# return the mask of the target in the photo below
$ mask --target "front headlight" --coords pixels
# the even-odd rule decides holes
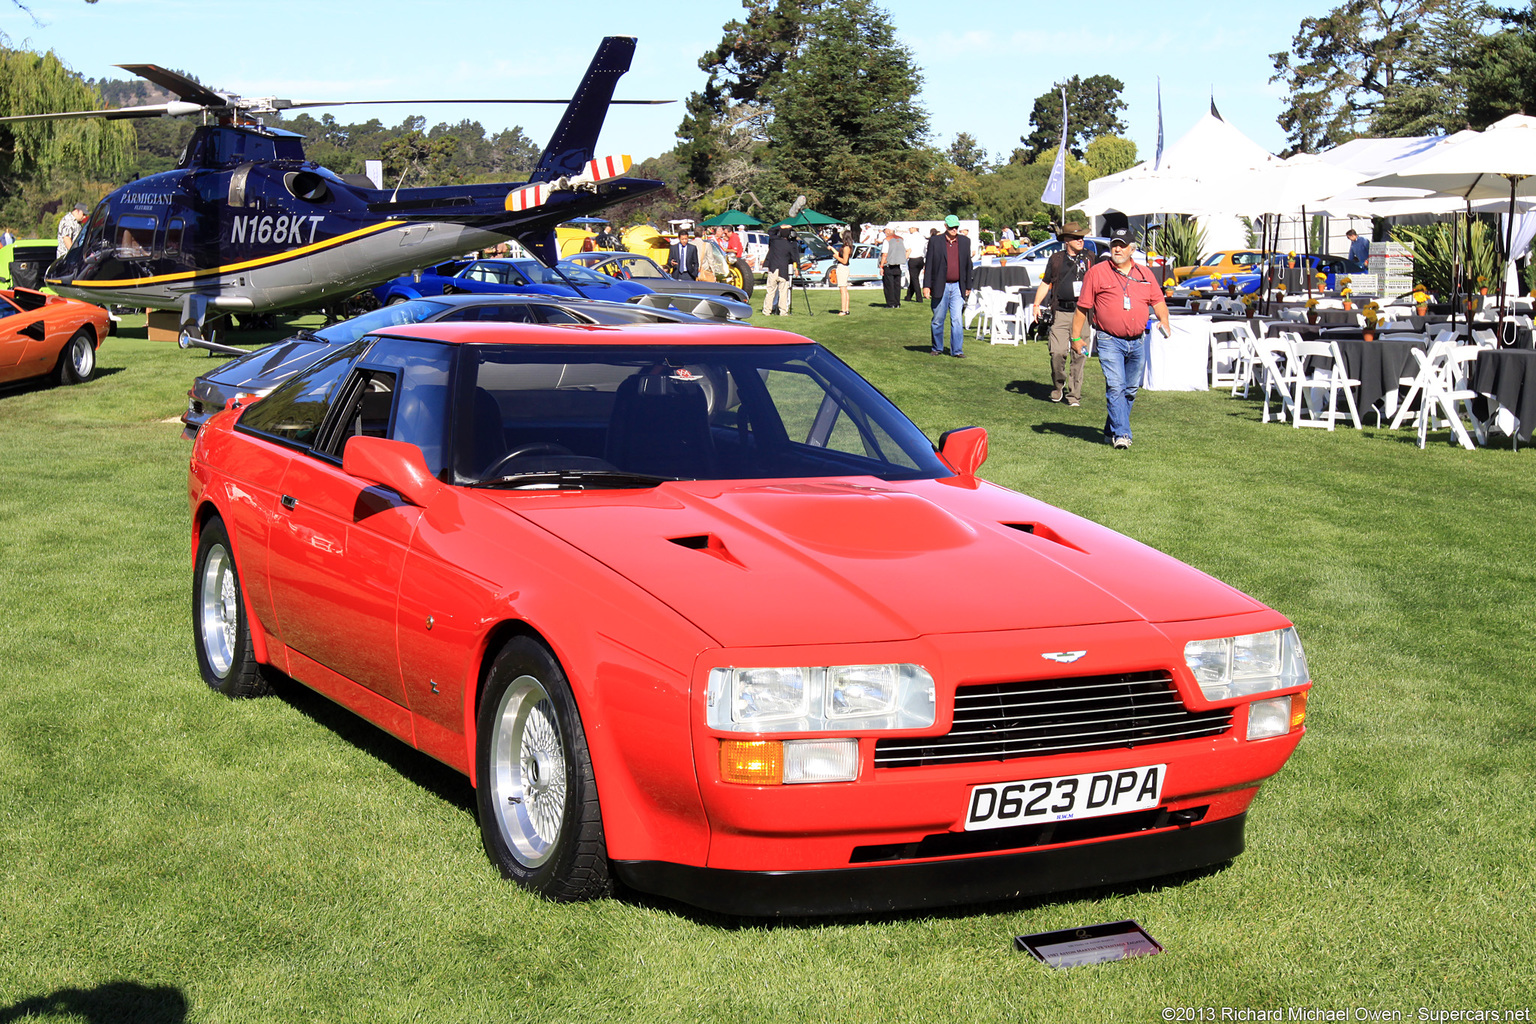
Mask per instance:
[[[712,669],[708,680],[707,721],[712,728],[737,732],[781,732],[925,728],[935,723],[934,680],[922,666],[910,664]]]
[[[1303,650],[1294,628],[1210,640],[1190,641],[1185,648],[1186,661],[1207,700],[1215,701],[1267,692],[1305,684],[1310,678]]]

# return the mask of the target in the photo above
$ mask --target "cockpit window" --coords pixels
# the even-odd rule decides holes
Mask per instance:
[[[118,220],[115,231],[114,245],[116,258],[123,259],[143,258],[152,254],[158,222],[155,217],[139,215],[123,215]]]

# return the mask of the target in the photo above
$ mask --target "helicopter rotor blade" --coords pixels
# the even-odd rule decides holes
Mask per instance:
[[[223,107],[231,105],[232,97],[217,93],[181,74],[152,64],[126,64],[117,66],[171,92],[183,100],[201,107]]]
[[[92,111],[61,112],[0,117],[0,122],[73,119],[84,118],[123,119],[167,116],[172,117],[197,113],[205,109],[198,104],[181,101],[172,101],[168,103]]]
[[[264,101],[277,110],[349,105],[417,104],[470,104],[493,103],[516,104],[568,104],[570,99],[494,98],[475,98],[457,99],[429,98],[421,99],[357,100],[343,101],[295,101],[272,99]],[[648,105],[667,104],[677,102],[670,99],[648,100],[635,100],[615,99],[610,103],[622,105]]]

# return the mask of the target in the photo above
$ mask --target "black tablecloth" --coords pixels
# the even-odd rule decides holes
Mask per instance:
[[[972,287],[977,288],[987,288],[1004,289],[1029,286],[1031,283],[1027,268],[1022,265],[985,265],[972,268]]]
[[[1413,349],[1427,352],[1427,343],[1422,340],[1402,340],[1380,339],[1372,341],[1339,339],[1329,338],[1336,341],[1344,358],[1348,376],[1361,382],[1356,394],[1357,408],[1363,411],[1380,401],[1384,395],[1398,390],[1400,378],[1417,376],[1418,363],[1411,354]]]
[[[1471,381],[1473,390],[1497,398],[1500,405],[1510,410],[1519,421],[1517,437],[1522,441],[1530,442],[1536,422],[1536,351],[1516,349],[1482,351],[1475,362]]]

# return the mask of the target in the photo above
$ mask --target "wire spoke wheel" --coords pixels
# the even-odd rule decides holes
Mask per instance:
[[[503,839],[521,864],[532,869],[545,863],[560,837],[567,796],[565,753],[551,699],[538,679],[525,675],[517,677],[503,693],[495,713],[491,758],[491,795]]]
[[[210,669],[220,678],[226,677],[233,665],[238,630],[239,596],[233,564],[227,549],[220,543],[209,548],[202,572],[202,585],[199,590],[200,641]]]

